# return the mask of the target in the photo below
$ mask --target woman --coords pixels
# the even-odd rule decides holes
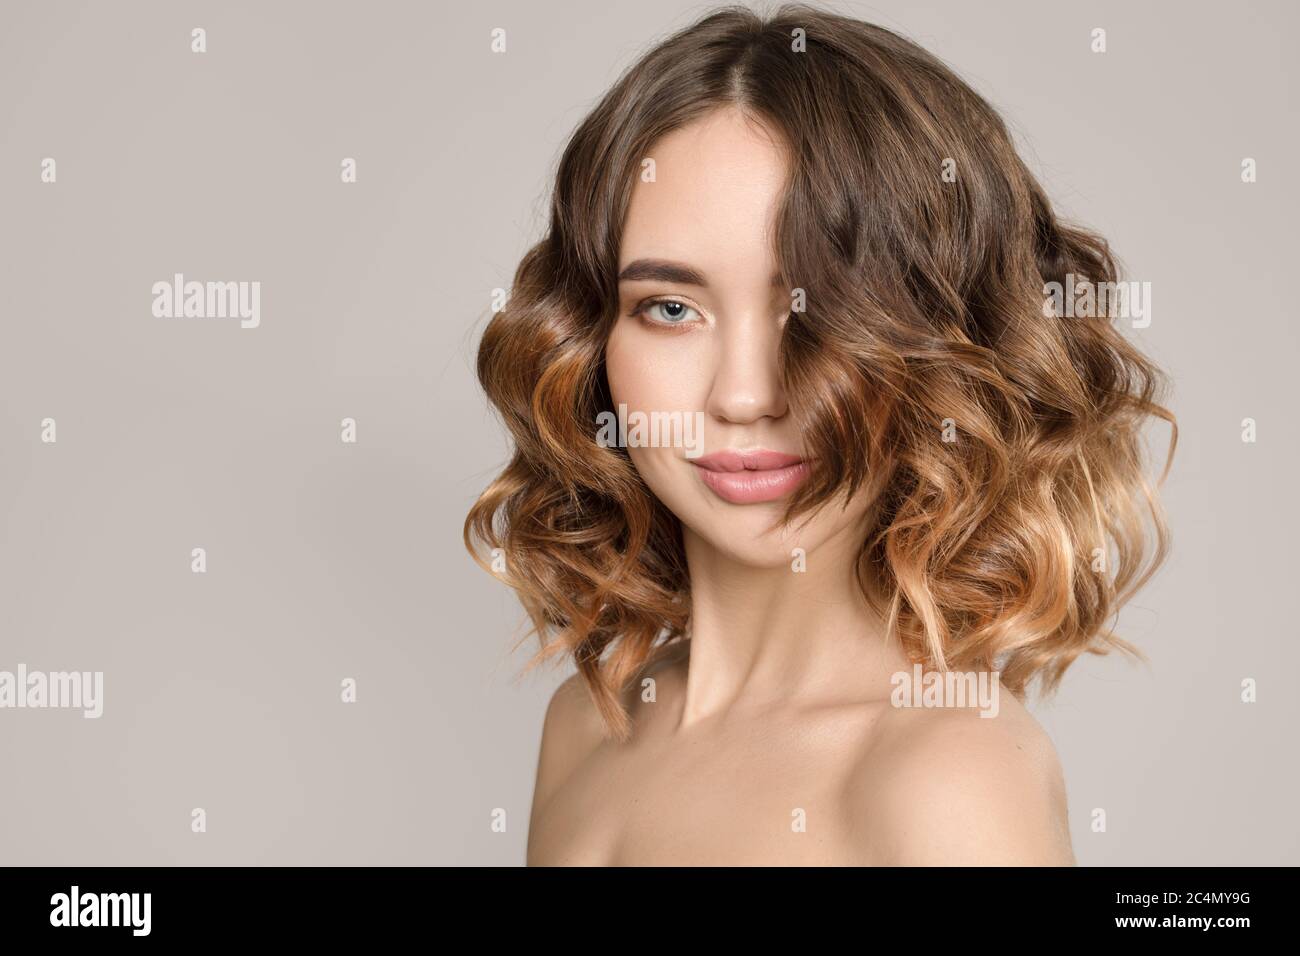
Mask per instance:
[[[519,593],[543,645],[538,660],[567,653],[579,669],[554,695],[545,719],[528,845],[529,864],[1073,864],[1062,773],[1049,739],[1023,705],[1033,680],[1049,694],[1080,653],[1135,652],[1105,624],[1164,558],[1167,533],[1145,476],[1140,428],[1153,416],[1174,422],[1159,400],[1162,376],[1108,321],[1045,307],[1051,282],[1114,282],[1117,271],[1103,240],[1059,221],[990,107],[926,51],[881,28],[797,4],[766,18],[742,8],[723,8],[651,50],[618,81],[571,138],[558,169],[548,233],[520,263],[510,298],[483,335],[478,376],[515,440],[514,459],[467,516],[466,543]],[[703,425],[695,453],[678,427],[636,442],[633,428],[604,429],[614,412]]]

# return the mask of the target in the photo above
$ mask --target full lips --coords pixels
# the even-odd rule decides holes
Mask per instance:
[[[744,453],[726,450],[692,462],[699,470],[703,483],[725,501],[737,504],[759,503],[777,500],[791,493],[809,475],[809,465],[797,456],[765,451]]]

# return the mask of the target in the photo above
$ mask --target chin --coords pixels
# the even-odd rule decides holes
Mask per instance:
[[[797,542],[794,537],[775,532],[765,534],[760,530],[733,526],[724,528],[692,526],[683,522],[684,526],[704,541],[713,549],[742,565],[758,569],[789,569],[794,559],[794,549],[801,547],[808,551],[808,547]]]
[[[708,502],[697,500],[680,509],[668,501],[664,502],[682,523],[684,529],[698,537],[712,549],[745,566],[763,569],[790,569],[796,558],[795,549],[802,549],[805,557],[814,553],[835,531],[816,515],[810,521],[807,515],[797,518],[789,525],[781,525],[785,507],[784,501],[752,505],[735,505],[719,501]]]

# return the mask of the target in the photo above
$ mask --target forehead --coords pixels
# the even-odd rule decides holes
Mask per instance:
[[[763,260],[756,265],[764,269],[771,261],[771,232],[785,180],[787,159],[774,133],[733,109],[717,110],[662,137],[652,145],[645,158],[654,160],[654,180],[647,183],[644,171],[637,179],[624,225],[620,253],[620,267],[633,260],[648,257],[680,259],[707,270],[732,266],[735,260]]]

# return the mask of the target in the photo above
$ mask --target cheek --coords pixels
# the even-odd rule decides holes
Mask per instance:
[[[607,380],[611,397],[616,405],[620,403],[627,404],[631,395],[640,394],[644,389],[643,376],[636,362],[626,333],[622,331],[624,326],[620,320],[611,332],[605,351],[605,364]]]
[[[610,394],[617,412],[619,406],[626,406],[627,414],[684,411],[691,412],[702,408],[701,390],[707,396],[707,382],[700,382],[698,350],[673,341],[689,336],[662,335],[627,320],[618,323],[612,331],[606,347],[605,365]],[[676,512],[684,499],[692,493],[690,468],[681,461],[682,450],[671,447],[629,447],[626,452],[652,493]]]
[[[629,411],[691,412],[703,410],[708,393],[707,358],[705,345],[698,334],[664,334],[640,327],[635,320],[625,319],[615,324],[606,347],[605,363],[609,389],[615,404],[625,404]]]

